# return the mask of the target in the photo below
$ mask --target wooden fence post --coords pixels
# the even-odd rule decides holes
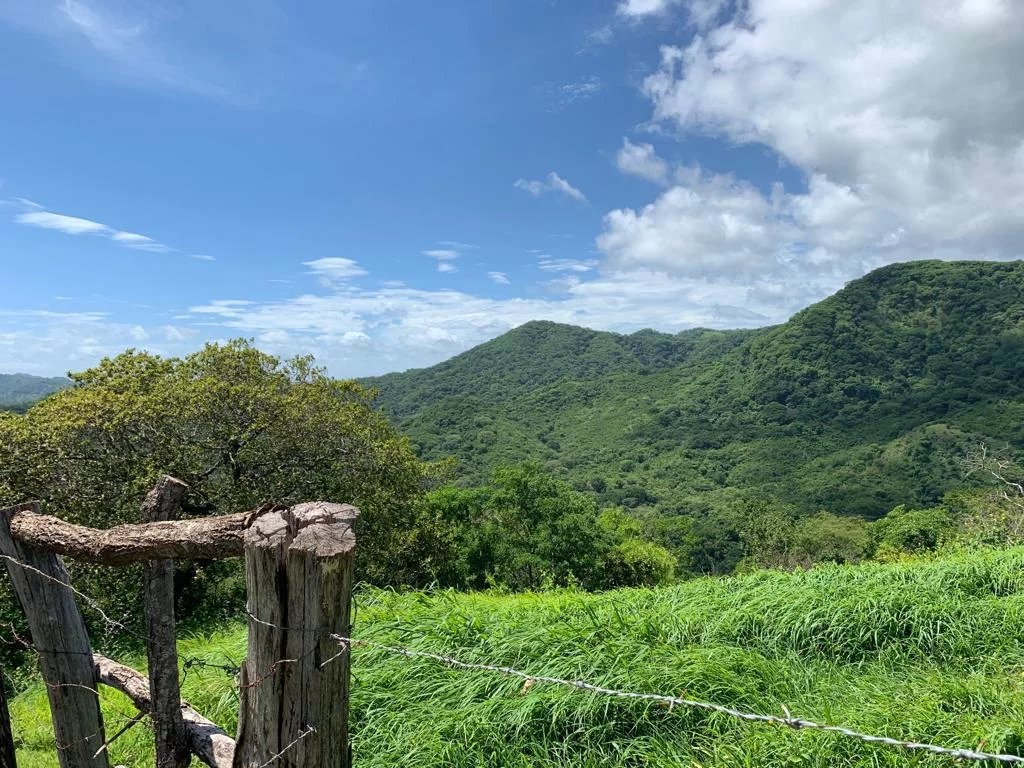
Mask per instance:
[[[191,761],[189,741],[182,716],[176,645],[174,602],[174,562],[171,558],[148,561],[144,567],[144,585],[147,653],[156,753],[156,768],[187,768]],[[188,486],[174,478],[165,475],[148,494],[142,506],[143,523],[168,521],[176,518]]]
[[[73,592],[63,584],[70,585],[69,576],[59,557],[24,545],[11,537],[9,523],[14,512],[40,512],[38,503],[0,511],[0,553],[16,561],[6,563],[15,591],[27,617],[34,645],[39,655],[41,673],[47,688],[61,768],[109,768],[106,751],[97,754],[105,740],[103,724],[95,681],[90,643],[84,622],[75,603]]]
[[[349,653],[331,635],[349,636],[351,591],[354,572],[355,536],[352,527],[359,510],[349,505],[310,502],[259,517],[245,534],[245,554],[249,620],[248,655],[242,670],[240,716],[234,768],[256,768],[272,761],[275,768],[350,768],[351,760],[348,737]]]
[[[11,724],[7,702],[2,667],[0,667],[0,768],[16,768],[16,757]]]

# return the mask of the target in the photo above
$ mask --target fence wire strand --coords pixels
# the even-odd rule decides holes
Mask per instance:
[[[801,718],[746,712],[725,705],[661,694],[617,690],[580,680],[572,680],[530,673],[511,667],[463,661],[455,657],[424,651],[417,651],[398,646],[391,646],[371,641],[332,634],[331,638],[345,648],[356,646],[371,648],[397,656],[430,660],[460,670],[492,672],[524,680],[527,685],[541,683],[561,686],[617,698],[655,702],[674,707],[702,709],[745,721],[771,724],[788,727],[795,730],[804,729],[834,733],[867,743],[879,744],[911,750],[925,751],[958,759],[980,761],[992,760],[1010,764],[1024,764],[1024,756],[992,753],[972,749],[952,748],[931,744],[863,733],[844,726],[816,722]]]
[[[318,665],[322,668],[344,656],[352,647],[365,647],[408,659],[425,659],[457,670],[488,672],[524,680],[524,693],[535,684],[548,684],[615,698],[653,702],[668,706],[704,710],[749,722],[777,725],[796,730],[812,730],[836,734],[862,742],[936,754],[962,760],[993,761],[1009,764],[1024,764],[1024,756],[984,752],[980,750],[948,747],[922,742],[864,733],[844,726],[818,722],[791,716],[783,705],[784,716],[742,711],[722,704],[662,694],[619,690],[584,681],[536,674],[507,666],[464,661],[453,656],[389,645],[369,640],[347,637],[315,628],[294,628],[268,622],[247,611],[249,621],[284,631],[296,631],[317,633],[339,644],[341,650]],[[47,574],[13,557],[0,554],[0,558],[66,588],[97,612],[108,628],[116,628],[133,636],[146,638],[105,613],[97,600],[81,592],[71,584]],[[308,724],[291,742],[258,768],[266,768],[317,730]],[[190,667],[211,667],[229,673],[236,673],[238,668],[206,662],[194,657],[185,657],[182,672],[186,677]],[[249,685],[256,685],[273,676],[284,664],[300,662],[302,658],[278,660],[264,676]],[[110,741],[114,740],[144,718],[143,714],[127,720],[124,727]],[[15,639],[38,654],[50,652],[37,648],[15,634]],[[67,750],[71,745],[58,745],[58,750]],[[87,737],[83,741],[103,735],[98,733]]]

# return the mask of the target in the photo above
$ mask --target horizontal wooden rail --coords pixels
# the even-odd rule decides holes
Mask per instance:
[[[212,768],[231,768],[234,759],[235,741],[222,729],[199,713],[186,703],[182,702],[181,711],[191,750],[201,761]],[[149,685],[145,676],[136,670],[98,654],[93,654],[96,681],[124,693],[141,712],[151,714],[153,705]]]
[[[275,508],[269,504],[259,509],[219,516],[182,520],[120,525],[106,530],[96,529],[67,522],[56,517],[25,510],[15,511],[10,520],[11,535],[17,540],[37,549],[83,561],[115,566],[160,559],[218,559],[242,556],[245,531],[256,517]]]

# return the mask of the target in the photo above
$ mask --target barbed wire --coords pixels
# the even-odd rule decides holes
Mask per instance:
[[[947,747],[916,741],[864,733],[845,726],[817,722],[792,716],[783,704],[784,716],[750,712],[715,703],[663,694],[619,690],[581,680],[573,680],[523,671],[513,667],[465,661],[453,656],[389,645],[369,640],[348,637],[317,628],[300,628],[283,626],[259,618],[247,610],[246,617],[252,622],[284,631],[315,633],[339,643],[342,650],[318,665],[322,668],[340,658],[352,647],[367,647],[404,658],[429,660],[455,669],[496,673],[524,680],[524,692],[537,683],[555,685],[600,695],[625,699],[656,702],[672,708],[679,707],[705,710],[745,721],[783,726],[796,730],[806,729],[832,733],[863,742],[937,754],[963,760],[994,761],[1010,764],[1024,764],[1024,756],[984,752],[980,750]],[[69,590],[84,601],[99,614],[107,625],[146,639],[123,623],[109,617],[103,610],[98,601],[65,582],[7,555],[0,555],[0,559],[13,563]],[[214,668],[235,675],[240,671],[240,666],[221,665],[190,656],[183,660],[184,676],[193,667]],[[266,768],[305,738],[317,731],[313,726],[307,724],[295,739],[258,768]],[[261,676],[246,687],[252,687],[271,677],[286,663],[296,663],[307,657],[308,653],[301,657],[278,660]],[[144,714],[130,720],[110,741],[116,739],[143,718]],[[15,635],[19,641],[38,654],[47,652],[41,651]],[[87,737],[82,741],[102,736],[101,732]],[[58,745],[58,749],[67,749],[69,745]]]
[[[395,655],[411,658],[427,659],[456,669],[492,672],[524,680],[524,689],[538,683],[552,684],[602,695],[634,700],[650,701],[668,705],[670,709],[676,706],[706,710],[750,722],[757,722],[785,726],[795,730],[806,729],[834,733],[863,742],[898,747],[910,750],[926,751],[959,759],[980,761],[991,760],[1015,764],[1024,764],[1024,756],[992,753],[969,749],[944,747],[937,745],[863,733],[844,726],[820,723],[801,718],[792,717],[784,705],[785,716],[746,712],[725,705],[668,695],[618,690],[580,680],[571,680],[527,672],[511,667],[463,661],[455,657],[424,651],[417,651],[398,646],[391,646],[372,641],[333,634],[329,636],[345,648],[359,646],[372,648]]]

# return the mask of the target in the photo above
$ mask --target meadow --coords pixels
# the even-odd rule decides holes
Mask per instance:
[[[762,571],[724,578],[698,578],[669,587],[588,593],[575,590],[458,593],[454,591],[399,592],[367,588],[357,591],[354,635],[377,643],[454,656],[465,661],[512,666],[533,674],[583,680],[622,690],[671,694],[728,705],[750,712],[794,716],[849,726],[870,733],[992,752],[1024,753],[1024,548],[950,553],[901,563],[828,566],[793,572]],[[371,647],[356,647],[353,659],[352,726],[355,758],[359,766],[768,766],[951,766],[951,758],[860,743],[838,735],[744,722],[715,713],[604,696],[541,683],[534,685],[491,672],[457,670],[427,659],[408,658]],[[240,622],[182,638],[180,654],[213,666],[189,665],[182,692],[188,701],[231,732],[237,711],[236,684],[225,669],[244,657],[245,626]],[[44,689],[32,683],[11,701],[21,767],[57,766]],[[111,744],[112,764],[152,765],[151,734],[142,722]],[[109,734],[136,712],[118,693],[103,691]]]

